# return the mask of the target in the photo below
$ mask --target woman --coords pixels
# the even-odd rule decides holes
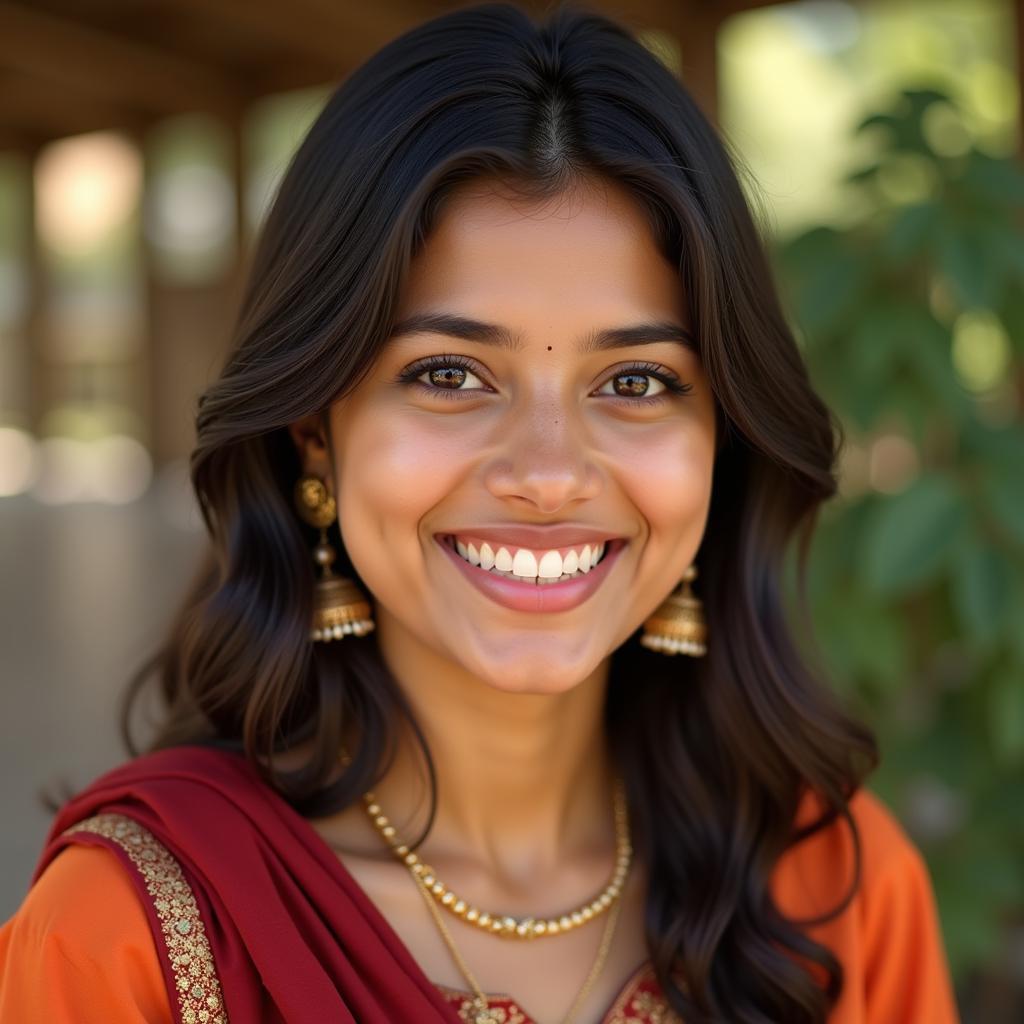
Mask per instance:
[[[157,662],[168,714],[151,748],[99,779],[60,809],[23,906],[0,934],[0,1020],[384,1022],[955,1022],[956,1014],[929,878],[919,851],[863,782],[878,760],[875,742],[801,660],[784,617],[779,578],[790,538],[808,535],[817,507],[833,493],[834,431],[781,314],[761,246],[723,145],[674,76],[620,26],[564,7],[538,26],[513,5],[460,9],[410,31],[367,61],[333,95],[291,162],[255,253],[232,356],[200,402],[192,473],[213,551]]]

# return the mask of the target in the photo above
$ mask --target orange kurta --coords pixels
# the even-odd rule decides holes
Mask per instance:
[[[38,880],[15,915],[0,930],[0,1024],[170,1024],[174,1021],[159,958],[160,954],[138,894],[122,863],[106,848],[72,845],[60,853]],[[850,803],[861,834],[863,886],[844,912],[827,924],[807,929],[812,937],[828,945],[844,965],[847,982],[828,1024],[955,1024],[959,1023],[930,880],[922,856],[888,808],[870,792],[862,789]],[[778,863],[771,886],[781,910],[791,916],[809,917],[835,906],[853,876],[853,848],[847,825],[841,820],[790,851]],[[805,821],[817,806],[808,796],[797,820]],[[605,1024],[621,1019],[610,1011]]]

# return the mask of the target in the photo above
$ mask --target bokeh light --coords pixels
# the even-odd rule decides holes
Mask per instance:
[[[186,256],[220,245],[231,236],[234,228],[232,189],[226,175],[207,164],[192,163],[173,168],[156,177],[152,185],[151,201],[152,218],[147,220],[147,233],[158,245]]]
[[[127,504],[141,497],[148,488],[152,475],[151,459],[145,448],[133,438],[115,434],[88,440],[70,437],[49,437],[39,443],[40,471],[32,487],[32,495],[43,504],[58,505],[80,502],[101,502],[111,504]]]
[[[61,140],[46,147],[36,163],[37,211],[37,227],[41,240],[56,252],[68,256],[79,256],[87,253],[96,246],[114,229],[126,221],[137,204],[142,182],[141,158],[136,147],[124,137],[114,132],[97,132]]]
[[[871,487],[879,492],[894,494],[904,490],[918,473],[920,462],[917,449],[906,437],[896,433],[886,433],[876,438],[871,445],[868,472]]]
[[[985,310],[973,310],[964,313],[957,318],[954,326],[952,346],[952,360],[960,380],[967,389],[977,392],[986,392],[998,386],[1003,380],[1011,361],[1010,341],[1004,326],[992,312]]]
[[[0,496],[10,496],[25,492],[34,483],[38,470],[38,462],[35,439],[28,432],[14,427],[1,427],[0,432]]]

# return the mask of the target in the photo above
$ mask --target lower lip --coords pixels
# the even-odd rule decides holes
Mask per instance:
[[[479,590],[498,604],[516,611],[546,613],[566,611],[583,603],[599,588],[626,545],[624,540],[608,541],[605,555],[597,565],[584,575],[557,583],[540,584],[519,582],[473,565],[461,557],[444,536],[434,538],[461,574]]]

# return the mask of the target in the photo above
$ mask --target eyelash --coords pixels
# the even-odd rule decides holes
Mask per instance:
[[[396,379],[396,383],[416,385],[430,394],[449,399],[459,400],[481,389],[441,388],[418,380],[424,373],[436,369],[455,366],[482,377],[471,360],[463,356],[445,354],[421,359],[401,372]],[[677,395],[685,395],[692,391],[693,385],[682,381],[671,371],[657,364],[646,362],[636,362],[620,369],[610,379],[633,374],[649,375],[665,385],[666,390],[658,395],[635,397],[618,395],[608,396],[636,406],[649,406]]]

